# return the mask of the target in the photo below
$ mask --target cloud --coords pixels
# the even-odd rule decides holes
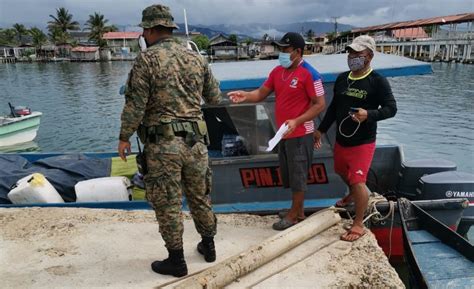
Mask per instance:
[[[222,0],[164,0],[159,2],[170,6],[177,22],[183,22],[183,9],[187,10],[188,23],[206,25],[219,24],[273,23],[278,24],[315,20],[332,21],[332,17],[339,17],[338,22],[361,27],[391,22],[470,12],[474,12],[474,0],[462,0],[450,1],[448,6],[445,0],[398,0],[341,0],[337,1],[317,0],[236,0],[232,1]],[[114,24],[132,24],[139,23],[141,18],[141,11],[147,6],[158,2],[154,0],[8,0],[0,0],[0,25],[7,23],[36,23],[45,26],[50,19],[49,14],[55,14],[56,8],[65,7],[74,15],[74,20],[84,21],[88,19],[88,15],[97,12],[101,13]]]

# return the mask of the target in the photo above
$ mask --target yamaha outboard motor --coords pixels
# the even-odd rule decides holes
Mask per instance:
[[[400,177],[397,189],[399,196],[408,198],[412,200],[415,199],[420,199],[416,191],[418,186],[418,182],[420,178],[426,175],[447,171],[456,171],[456,164],[450,161],[440,159],[436,160],[430,159],[417,159],[419,160],[414,160],[403,162],[401,168],[399,175]]]
[[[462,198],[467,198],[471,204],[469,208],[464,211],[464,216],[474,216],[474,206],[471,205],[474,203],[474,174],[457,171],[448,171],[424,176],[419,179],[417,191],[418,199],[439,199]]]

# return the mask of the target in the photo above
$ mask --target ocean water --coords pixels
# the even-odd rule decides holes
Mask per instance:
[[[32,150],[46,152],[80,152],[89,151],[100,152],[116,150],[120,123],[120,114],[125,100],[118,92],[121,85],[125,82],[132,62],[84,63],[21,63],[0,65],[0,112],[8,113],[8,102],[18,105],[26,105],[35,110],[43,112],[42,122],[35,142],[0,150],[17,151]],[[399,109],[395,118],[379,122],[378,144],[397,143],[403,146],[405,159],[424,158],[441,158],[453,161],[458,165],[458,170],[474,173],[474,65],[432,63],[433,74],[420,76],[389,78]]]

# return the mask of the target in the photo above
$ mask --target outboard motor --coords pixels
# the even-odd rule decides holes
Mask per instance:
[[[16,115],[20,116],[24,116],[32,114],[31,113],[31,109],[27,107],[21,106],[16,106],[14,109]]]
[[[428,175],[421,177],[418,183],[417,193],[418,199],[439,199],[462,198],[467,198],[471,204],[469,208],[464,211],[464,216],[474,216],[474,206],[472,205],[474,202],[474,174],[456,171],[449,171]]]
[[[417,193],[418,182],[421,177],[432,174],[441,172],[450,171],[455,171],[457,167],[455,163],[446,160],[440,159],[436,160],[430,159],[420,159],[416,160],[407,161],[402,163],[400,172],[398,177],[400,177],[397,189],[398,193],[401,197],[405,197],[411,199],[417,199],[420,197]]]
[[[21,106],[17,106],[13,107],[10,102],[9,105],[12,117],[17,117],[29,115],[31,114],[31,109],[27,107]]]

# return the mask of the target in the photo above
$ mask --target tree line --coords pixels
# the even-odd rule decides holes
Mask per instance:
[[[1,29],[0,27],[0,45],[21,45],[25,36],[31,36],[32,42],[36,49],[38,49],[49,42],[56,44],[75,44],[70,34],[71,31],[77,31],[81,30],[79,22],[73,20],[73,16],[66,8],[62,7],[56,9],[56,15],[48,15],[52,20],[48,21],[48,34],[47,34],[37,27],[32,27],[28,30],[23,24],[15,23],[11,28]],[[94,14],[89,15],[89,18],[85,24],[85,29],[89,30],[88,38],[102,48],[107,46],[107,42],[103,38],[104,33],[118,31],[116,26],[107,24],[109,20],[105,19],[104,15],[98,12],[94,12]]]

